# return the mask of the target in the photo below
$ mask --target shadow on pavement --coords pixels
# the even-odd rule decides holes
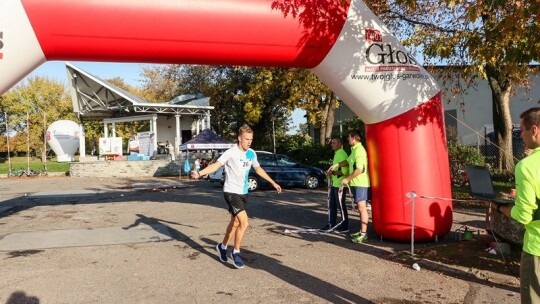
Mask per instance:
[[[10,210],[0,213],[0,220],[35,206],[60,205],[123,203],[137,203],[142,201],[160,203],[172,203],[203,205],[223,209],[226,213],[226,205],[223,198],[221,186],[205,182],[189,182],[180,188],[152,188],[140,190],[118,191],[127,187],[107,187],[105,192],[100,187],[98,194],[79,195],[70,197],[19,197],[1,202],[2,206],[13,206]],[[326,192],[298,189],[285,189],[284,194],[278,194],[273,191],[260,191],[250,194],[248,212],[251,219],[263,219],[274,223],[266,230],[276,233],[283,233],[285,228],[311,227],[319,227],[325,224],[327,219],[326,208]],[[347,295],[347,299],[354,302],[366,300],[314,277],[283,266],[276,259],[246,250],[249,258],[254,260],[252,267],[262,269],[286,281],[332,302],[339,302],[343,300],[334,295]],[[407,254],[408,244],[376,241],[378,237],[374,234],[371,223],[368,231],[370,239],[367,244],[361,245],[352,244],[343,235],[294,235],[312,242],[326,242],[352,250],[358,251],[410,267],[416,259]],[[441,272],[446,275],[489,286],[493,286],[515,292],[519,292],[518,288],[504,284],[496,283],[478,277],[469,270],[463,270],[467,256],[462,259],[456,259],[443,265],[432,262],[427,258],[422,262],[425,268]],[[123,229],[129,229],[143,223],[204,254],[216,259],[214,254],[184,234],[166,224],[181,225],[182,224],[137,214],[138,220]],[[417,244],[418,248],[435,247],[455,242],[451,233],[438,243],[427,243]],[[350,218],[350,227],[352,231],[358,230],[359,224],[358,216],[351,211]],[[488,269],[503,275],[507,275],[505,268]],[[212,241],[204,239],[209,245]],[[129,183],[129,178],[123,181]]]
[[[19,291],[15,291],[17,292],[12,293],[8,299],[6,303],[7,304],[39,304],[40,302],[38,298],[33,296],[28,296],[24,293],[26,292]]]
[[[247,249],[243,249],[242,254],[248,263],[250,268],[259,269],[264,271],[296,287],[328,301],[330,303],[365,303],[370,301],[353,293],[313,276],[286,266],[276,259]],[[215,241],[204,238],[201,240],[209,245],[216,246]]]

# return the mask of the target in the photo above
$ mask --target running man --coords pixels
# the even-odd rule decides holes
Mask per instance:
[[[366,202],[368,198],[368,190],[370,186],[368,171],[367,153],[360,141],[360,136],[358,131],[350,131],[348,137],[348,141],[351,146],[351,153],[348,159],[337,164],[332,165],[329,169],[331,171],[339,167],[349,167],[349,171],[350,175],[344,178],[341,182],[344,185],[349,184],[352,194],[360,215],[361,223],[361,228],[359,232],[350,235],[352,242],[357,243],[365,242],[368,238],[367,233],[367,228],[369,220],[369,215],[367,209]]]
[[[271,179],[258,162],[256,154],[254,150],[250,149],[253,139],[253,131],[249,126],[245,125],[239,129],[238,140],[238,144],[222,154],[217,161],[200,171],[191,171],[191,178],[199,179],[202,176],[215,172],[223,165],[225,173],[224,193],[224,197],[229,207],[231,218],[224,237],[222,243],[216,245],[216,249],[219,254],[219,259],[223,262],[228,262],[227,251],[227,247],[234,236],[234,245],[232,253],[230,256],[236,268],[244,268],[244,263],[240,256],[240,249],[243,238],[248,226],[247,204],[248,182],[249,171],[252,165],[257,174],[272,184],[279,194],[281,191],[281,187]]]

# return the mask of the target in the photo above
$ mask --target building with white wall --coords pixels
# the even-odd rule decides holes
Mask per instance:
[[[445,114],[445,121],[447,132],[451,128],[456,130],[456,134],[457,140],[461,143],[469,145],[483,145],[485,142],[484,135],[493,131],[492,106],[492,93],[487,80],[478,78],[475,82],[475,85],[463,90],[460,94],[452,94],[453,83],[437,80],[443,92],[443,99]],[[516,88],[511,98],[510,108],[512,121],[515,126],[519,126],[520,120],[519,116],[522,112],[531,107],[540,106],[539,102],[540,98],[540,75],[534,74],[530,74],[530,89]],[[340,107],[336,109],[333,130],[338,131],[342,122],[353,118],[356,115],[345,105],[340,102]],[[311,135],[318,134],[317,130],[313,130]],[[318,136],[315,136],[313,140],[318,141]],[[461,83],[461,87],[465,87],[465,84]]]
[[[180,145],[189,140],[201,131],[210,127],[212,106],[210,106],[210,98],[199,94],[181,95],[166,103],[151,103],[108,82],[84,71],[67,62],[66,67],[72,100],[73,109],[81,122],[81,144],[79,150],[80,156],[84,157],[86,153],[84,137],[84,123],[88,121],[102,121],[104,125],[104,138],[116,137],[116,124],[129,123],[136,121],[148,121],[149,131],[155,134],[153,138],[154,153],[157,154],[158,143],[162,143],[168,141],[173,144],[176,154]]]
[[[440,87],[442,88],[445,114],[445,122],[447,129],[451,127],[457,130],[457,138],[460,143],[470,145],[484,144],[484,135],[493,131],[492,92],[486,79],[477,78],[474,85],[465,89],[461,94],[452,94],[452,83],[446,84],[440,80],[438,80]],[[519,115],[529,107],[539,106],[540,92],[540,80],[539,75],[530,74],[530,88],[528,89],[515,87],[515,93],[510,96],[510,110],[512,123],[518,128],[520,121]],[[463,82],[460,86],[464,87]]]

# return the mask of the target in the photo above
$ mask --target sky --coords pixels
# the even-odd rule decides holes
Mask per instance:
[[[91,62],[70,61],[70,63],[83,70],[102,79],[109,79],[117,77],[121,78],[128,84],[135,87],[140,87],[142,78],[139,75],[143,67],[152,65],[148,64],[128,63]],[[67,78],[65,65],[65,61],[48,61],[43,64],[33,71],[26,77],[34,76],[47,77],[67,85]],[[287,132],[290,134],[295,134],[297,125],[306,123],[305,112],[297,108],[292,114],[292,118],[295,128]]]
[[[149,66],[145,64],[125,63],[113,63],[91,62],[82,62],[76,61],[70,63],[87,72],[103,79],[108,79],[118,77],[124,79],[127,84],[137,87],[140,86],[140,81],[142,78],[138,75],[143,66]],[[41,65],[27,76],[35,76],[48,77],[61,82],[67,85],[67,78],[65,65],[65,61],[50,61]]]

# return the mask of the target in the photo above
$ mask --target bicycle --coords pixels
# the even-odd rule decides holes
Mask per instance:
[[[25,171],[24,174],[28,177],[35,177],[39,175],[39,174],[32,170],[27,170],[29,171]]]
[[[25,175],[25,170],[21,168],[18,170],[10,170],[9,174],[7,175],[10,177],[21,177],[24,173]]]

